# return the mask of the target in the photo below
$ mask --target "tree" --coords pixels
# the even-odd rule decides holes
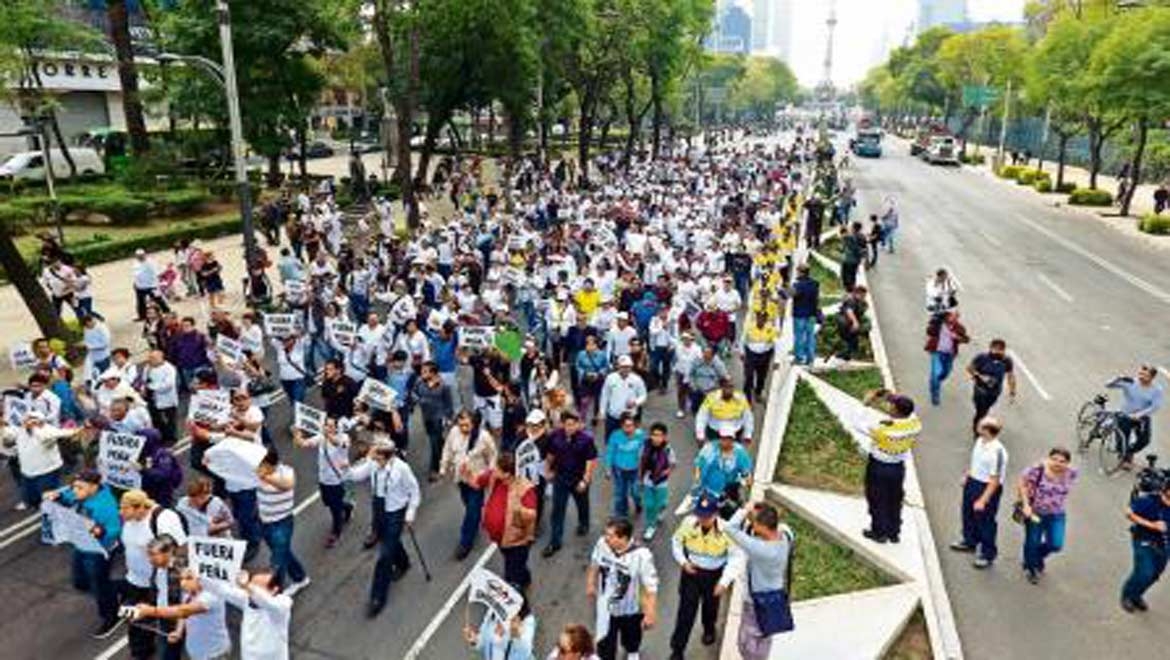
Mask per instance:
[[[143,106],[139,93],[138,76],[129,28],[129,19],[125,0],[106,0],[106,6],[110,32],[110,39],[114,46],[122,97],[123,111],[131,148],[135,155],[141,155],[149,151],[149,137],[146,129]]]
[[[1130,184],[1121,201],[1121,215],[1128,215],[1134,191],[1141,178],[1142,159],[1151,127],[1170,115],[1170,44],[1170,9],[1147,8],[1128,13],[1113,24],[1109,34],[1094,48],[1088,69],[1089,84],[1094,96],[1109,96],[1115,110],[1134,125],[1135,141],[1130,167]]]
[[[778,105],[783,102],[793,100],[797,92],[798,84],[795,76],[785,63],[775,58],[767,57],[750,57],[747,61],[743,76],[737,80],[732,89],[729,101],[732,109],[737,112],[749,112],[758,119],[770,118]]]
[[[1080,101],[1080,77],[1091,52],[1091,45],[1084,39],[1085,23],[1070,18],[1057,20],[1051,25],[1043,38],[1029,55],[1025,86],[1029,98],[1046,106],[1049,116],[1050,130],[1057,135],[1058,147],[1056,188],[1060,188],[1064,182],[1064,172],[1068,141],[1084,127],[1083,107]]]
[[[955,35],[944,40],[938,50],[937,56],[940,76],[947,86],[952,97],[961,98],[962,88],[970,86],[1005,88],[1009,82],[1017,86],[1021,81],[1026,50],[1026,44],[1019,29],[997,26],[974,32]],[[987,108],[967,107],[959,137],[965,141],[967,133],[976,116]]]

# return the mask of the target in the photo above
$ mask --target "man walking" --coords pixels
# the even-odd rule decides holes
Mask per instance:
[[[356,481],[368,478],[373,470],[380,470],[384,476],[384,509],[381,527],[381,542],[372,580],[366,615],[371,618],[376,617],[385,606],[391,581],[399,580],[410,568],[410,562],[403,547],[401,538],[403,529],[412,526],[421,500],[419,485],[409,465],[398,456],[394,444],[389,441],[382,441],[371,448],[365,460],[351,468],[350,478]]]
[[[1007,469],[1008,454],[999,437],[1002,427],[1001,422],[987,416],[978,424],[978,436],[972,449],[969,466],[964,481],[961,512],[962,522],[962,539],[949,547],[956,552],[973,552],[977,554],[972,566],[978,569],[988,569],[996,558],[997,513]]]
[[[744,660],[766,660],[770,657],[772,636],[762,631],[756,616],[752,592],[789,591],[789,564],[794,538],[792,531],[780,523],[779,514],[775,507],[765,502],[753,504],[749,501],[733,515],[722,528],[747,558],[746,572],[749,588],[744,589],[744,600],[737,644],[740,655]],[[748,529],[743,529],[746,520]]]
[[[629,413],[637,419],[640,415],[640,410],[647,398],[647,390],[642,377],[633,372],[633,361],[629,355],[622,355],[617,360],[617,369],[606,377],[601,390],[599,406],[605,417],[605,437],[607,438],[620,427],[620,420],[624,414]]]
[[[503,451],[496,459],[495,469],[481,477],[486,496],[483,513],[483,527],[489,538],[499,547],[504,560],[504,580],[526,592],[531,582],[531,574],[528,567],[529,552],[534,541],[537,516],[536,508],[539,495],[531,481],[516,473],[515,454]]]
[[[1132,524],[1130,528],[1133,557],[1133,569],[1122,587],[1121,606],[1126,612],[1145,611],[1149,608],[1142,595],[1159,579],[1167,564],[1167,534],[1170,523],[1170,482],[1164,482],[1159,493],[1148,494],[1136,499],[1130,506],[1127,517]]]
[[[717,499],[708,493],[703,493],[696,502],[693,513],[682,521],[672,538],[672,555],[680,567],[679,602],[674,629],[670,638],[671,660],[683,660],[684,655],[697,614],[701,605],[702,623],[702,642],[705,647],[716,642],[716,627],[720,598],[734,578],[731,574],[723,575],[729,558],[730,539],[718,524],[719,503]]]
[[[988,413],[1001,395],[1005,380],[1008,386],[1010,401],[1014,404],[1017,393],[1017,385],[1012,357],[1007,356],[1006,341],[997,338],[990,341],[989,350],[976,356],[967,366],[967,374],[974,381],[973,400],[975,411],[972,427],[977,436],[978,424]]]
[[[765,311],[760,310],[754,314],[754,322],[746,325],[742,338],[741,352],[744,365],[744,381],[743,390],[749,402],[760,401],[773,362],[779,334],[776,325]]]
[[[928,324],[926,332],[927,337],[925,349],[931,355],[929,387],[932,406],[940,405],[942,383],[950,374],[961,345],[970,341],[966,328],[960,323],[958,309],[953,309],[942,314],[932,316]]]
[[[568,500],[571,495],[577,507],[578,518],[577,535],[582,537],[588,533],[589,521],[589,489],[597,463],[598,454],[592,435],[585,431],[577,414],[571,411],[565,411],[561,414],[563,426],[550,435],[546,460],[546,471],[553,484],[553,495],[550,538],[549,543],[542,552],[543,557],[551,557],[559,551],[562,543]]]
[[[293,552],[295,474],[292,467],[282,463],[275,448],[270,446],[256,471],[260,484],[256,491],[258,514],[262,535],[270,550],[272,567],[279,583],[283,584],[286,574],[292,582],[284,591],[290,597],[300,590],[309,585],[311,581],[304,568]]]
[[[792,288],[793,306],[792,310],[794,341],[794,360],[797,365],[812,366],[816,353],[816,325],[820,316],[819,283],[810,276],[810,269],[808,263],[802,263],[797,268],[797,275]]]
[[[842,238],[843,254],[841,264],[841,280],[844,290],[848,292],[853,290],[856,284],[858,270],[866,252],[866,244],[862,232],[862,225],[858,222],[853,222],[848,227],[842,226]]]
[[[652,628],[656,622],[656,598],[658,586],[658,577],[650,549],[635,543],[633,539],[633,525],[627,518],[613,518],[607,525],[603,536],[594,546],[586,578],[586,595],[595,601],[596,617],[597,654],[600,660],[616,660],[619,641],[629,660],[639,660],[643,630]]]

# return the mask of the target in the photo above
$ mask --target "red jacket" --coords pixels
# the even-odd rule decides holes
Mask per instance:
[[[731,329],[731,322],[727,313],[716,310],[703,310],[697,317],[695,323],[696,327],[705,339],[710,343],[717,343],[725,339],[730,339]]]
[[[948,327],[953,337],[953,354],[957,356],[961,345],[970,341],[967,331],[963,325],[957,320],[933,321],[928,322],[926,343],[924,348],[928,352],[933,352],[937,350],[942,326],[944,324]]]

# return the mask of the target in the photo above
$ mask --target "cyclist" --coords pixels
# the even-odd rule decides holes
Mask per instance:
[[[1118,420],[1119,429],[1126,439],[1122,468],[1127,470],[1132,469],[1132,457],[1150,444],[1152,429],[1152,417],[1164,404],[1164,384],[1156,382],[1157,371],[1154,366],[1145,363],[1138,370],[1136,379],[1126,376],[1119,377],[1107,384],[1108,388],[1121,390],[1124,400]]]

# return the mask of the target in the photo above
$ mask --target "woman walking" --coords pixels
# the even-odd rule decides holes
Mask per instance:
[[[1046,459],[1030,466],[1020,473],[1017,489],[1022,512],[1024,517],[1025,537],[1023,549],[1023,568],[1030,583],[1037,584],[1045,568],[1045,559],[1063,548],[1066,524],[1066,500],[1079,471],[1070,466],[1071,452],[1063,447],[1055,447],[1049,450]]]

